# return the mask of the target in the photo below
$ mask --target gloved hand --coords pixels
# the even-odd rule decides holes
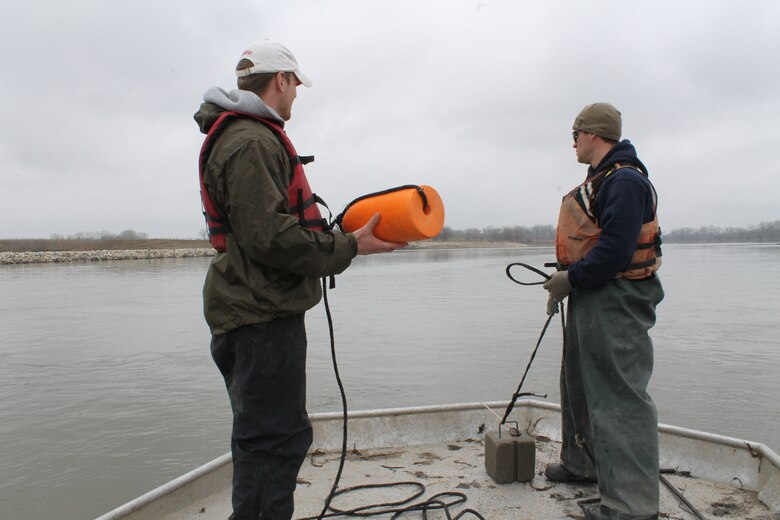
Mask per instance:
[[[546,283],[542,287],[548,291],[555,302],[560,302],[567,296],[568,296],[572,289],[572,285],[569,281],[567,271],[556,271]]]
[[[559,311],[559,306],[558,304],[551,295],[549,295],[547,305],[547,316],[551,316],[558,313]]]

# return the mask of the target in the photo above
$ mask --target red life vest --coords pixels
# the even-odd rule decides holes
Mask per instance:
[[[230,224],[226,216],[221,215],[215,206],[204,183],[205,168],[216,139],[234,118],[250,118],[263,124],[272,131],[287,153],[292,167],[290,182],[287,191],[289,205],[293,214],[298,218],[300,225],[312,230],[323,231],[327,226],[316,203],[322,203],[321,199],[312,193],[302,166],[314,160],[312,156],[302,157],[298,155],[293,145],[282,128],[276,122],[249,114],[228,111],[222,113],[210,129],[203,143],[199,160],[199,173],[201,197],[204,215],[206,219],[210,243],[215,250],[222,252],[226,250],[226,235],[231,232]]]
[[[632,165],[615,164],[611,169],[600,172],[564,196],[559,217],[556,239],[556,256],[559,267],[564,268],[583,258],[598,242],[601,230],[593,210],[598,192],[605,179],[621,168],[632,168],[645,175],[640,169]],[[652,186],[654,219],[642,225],[635,250],[629,265],[617,276],[632,279],[648,278],[661,266],[660,230],[655,210],[657,202],[655,190]]]

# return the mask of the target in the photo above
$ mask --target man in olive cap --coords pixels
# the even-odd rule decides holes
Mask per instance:
[[[549,292],[548,314],[558,313],[560,303],[568,296],[565,341],[561,374],[562,436],[561,462],[547,465],[545,477],[553,482],[598,481],[602,501],[585,509],[586,519],[657,519],[659,510],[659,475],[657,417],[655,405],[646,391],[653,367],[652,342],[648,332],[655,322],[655,307],[663,299],[663,290],[656,272],[661,263],[660,234],[656,212],[657,198],[645,166],[638,158],[634,146],[627,140],[620,141],[622,121],[620,112],[608,103],[595,103],[585,107],[575,119],[572,132],[578,162],[589,165],[586,180],[563,198],[556,237],[556,255],[559,269],[544,286]]]
[[[298,156],[284,130],[285,122],[290,119],[298,85],[311,86],[292,53],[278,41],[262,40],[251,44],[241,55],[235,70],[238,90],[209,89],[195,118],[206,137],[200,156],[201,191],[211,243],[217,251],[209,267],[203,291],[205,317],[212,333],[211,354],[225,381],[233,413],[231,448],[233,459],[232,520],[289,520],[293,514],[297,474],[312,441],[312,429],[306,410],[306,334],[303,314],[321,300],[320,278],[344,272],[356,255],[388,252],[406,244],[385,242],[372,235],[379,215],[351,234],[326,229],[303,170],[307,158]]]

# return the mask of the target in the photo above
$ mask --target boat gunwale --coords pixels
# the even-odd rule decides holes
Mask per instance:
[[[178,490],[224,466],[232,461],[232,454],[228,452],[172,480],[167,482],[99,517],[95,520],[111,520],[120,519]]]
[[[230,451],[116,508],[97,518],[96,520],[118,520],[192,483],[231,462],[232,457]],[[765,444],[696,430],[659,423],[658,428],[659,433],[717,444],[749,451],[755,457],[760,456],[765,458],[780,471],[780,456]],[[491,410],[505,408],[509,401],[492,401],[490,402],[462,403],[364,410],[348,412],[348,419],[369,419],[373,417],[401,416],[419,414],[464,411],[487,408]],[[559,413],[562,407],[558,404],[529,399],[517,402],[514,408],[524,408],[539,409]],[[322,412],[310,414],[311,423],[338,420],[343,418],[343,412]]]

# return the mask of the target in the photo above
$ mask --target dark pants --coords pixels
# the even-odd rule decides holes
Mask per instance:
[[[616,279],[597,289],[575,289],[569,296],[561,381],[562,423],[563,443],[561,457],[564,464],[572,471],[580,475],[598,478],[602,509],[610,513],[603,518],[628,519],[657,515],[659,498],[659,475],[657,417],[655,405],[646,391],[653,369],[653,344],[648,332],[655,322],[655,308],[664,296],[659,279],[654,277],[640,282]]]
[[[294,510],[293,496],[299,471],[312,440],[312,432],[306,409],[306,383],[305,372],[307,341],[303,314],[266,323],[245,326],[213,337],[211,344],[212,356],[225,380],[233,413],[233,426],[231,442],[233,465],[232,520],[290,520]]]

